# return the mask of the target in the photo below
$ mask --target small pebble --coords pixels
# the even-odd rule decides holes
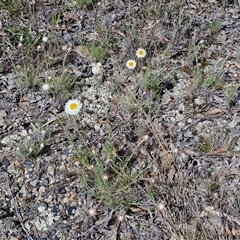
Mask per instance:
[[[29,133],[25,130],[22,130],[20,134],[22,135],[20,136],[27,136],[28,134]]]
[[[30,226],[29,221],[26,221],[24,225],[25,225],[26,229],[29,230],[31,229],[31,224]]]
[[[1,163],[2,164],[2,168],[5,170],[9,167],[10,163],[8,159],[5,157],[4,157]]]
[[[63,171],[62,172],[66,170],[65,166],[62,164],[61,166],[60,164],[59,171]]]
[[[54,168],[50,165],[47,169],[47,171],[50,175],[54,175]]]
[[[97,132],[100,128],[102,126],[99,124],[95,124],[94,127]]]
[[[46,210],[45,206],[40,206],[39,205],[38,210],[40,213],[46,211]]]
[[[25,167],[29,168],[33,168],[34,167],[34,163],[30,160],[29,161],[28,159],[24,161],[23,164]]]
[[[10,142],[10,138],[7,136],[3,138],[2,137],[1,144],[6,145]]]
[[[65,199],[64,197],[62,202],[64,203],[68,203],[69,201],[69,199],[65,197]]]
[[[49,195],[48,198],[44,199],[46,200],[44,201],[49,203],[52,202],[53,198],[53,196],[51,195]]]
[[[68,215],[74,215],[76,210],[76,207],[70,206],[71,205],[66,205],[66,211]]]
[[[59,209],[57,205],[55,205],[51,208],[53,209],[51,210],[55,216],[58,212],[59,210]]]
[[[12,134],[14,135],[10,135],[10,139],[15,140],[17,140],[19,138],[18,134]]]
[[[42,185],[39,189],[39,193],[41,194],[45,192],[46,190],[47,189],[43,186]]]
[[[11,236],[10,240],[18,240],[18,238],[16,238],[12,236]]]
[[[22,195],[25,196],[29,193],[28,192],[24,184],[20,190],[20,193],[24,194]]]

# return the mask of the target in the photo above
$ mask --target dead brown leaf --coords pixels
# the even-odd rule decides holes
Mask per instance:
[[[228,111],[224,109],[214,109],[210,110],[204,113],[205,116],[209,116],[218,114],[219,113],[223,113],[223,112],[228,114]]]
[[[160,21],[158,20],[156,21],[149,21],[147,25],[147,26],[144,27],[143,30],[149,30],[153,29],[155,25]]]
[[[78,15],[75,14],[71,12],[69,13],[63,13],[63,17],[68,19],[72,19],[73,20],[78,21],[78,17],[79,19]]]
[[[23,109],[27,109],[29,106],[29,99],[25,97],[22,97],[20,100],[19,104],[18,102],[19,107]]]

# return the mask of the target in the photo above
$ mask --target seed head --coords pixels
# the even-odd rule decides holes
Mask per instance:
[[[117,218],[121,223],[123,221],[125,216],[123,215],[125,214],[119,214],[117,217]]]
[[[94,208],[89,208],[88,212],[90,216],[95,216],[96,214],[96,209]]]

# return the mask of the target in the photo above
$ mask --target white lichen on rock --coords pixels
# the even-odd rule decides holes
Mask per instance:
[[[87,125],[92,125],[96,123],[98,119],[106,117],[106,114],[109,108],[109,101],[113,98],[112,94],[107,87],[103,85],[99,79],[95,75],[94,77],[88,78],[85,79],[85,83],[86,83],[81,92],[79,96],[79,99],[84,99],[83,102],[83,110],[80,115],[80,120],[82,120],[78,123],[82,125],[82,126]]]
[[[46,231],[50,225],[51,226],[54,222],[56,219],[57,221],[57,217],[55,217],[53,211],[52,213],[50,209],[47,209],[43,206],[39,206],[38,209],[38,214],[33,220],[29,220],[29,223],[35,225],[38,230],[41,231]]]

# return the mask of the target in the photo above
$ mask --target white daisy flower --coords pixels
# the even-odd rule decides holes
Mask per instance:
[[[81,101],[74,99],[73,100],[69,100],[66,104],[65,106],[65,110],[66,114],[70,115],[74,115],[78,114],[78,113],[82,107],[82,103],[79,102]]]
[[[98,63],[93,65],[92,68],[92,72],[94,75],[98,75],[101,74],[102,70],[101,63],[100,62]]]
[[[42,88],[44,91],[48,91],[50,89],[50,85],[46,83],[44,84],[43,84]]]
[[[136,54],[139,59],[140,58],[144,58],[146,55],[146,51],[144,49],[140,48],[136,51]]]
[[[136,66],[136,62],[133,60],[128,60],[126,64],[127,68],[130,69],[134,69]]]
[[[43,38],[42,36],[42,40],[45,44],[48,40],[48,39],[45,35]]]

